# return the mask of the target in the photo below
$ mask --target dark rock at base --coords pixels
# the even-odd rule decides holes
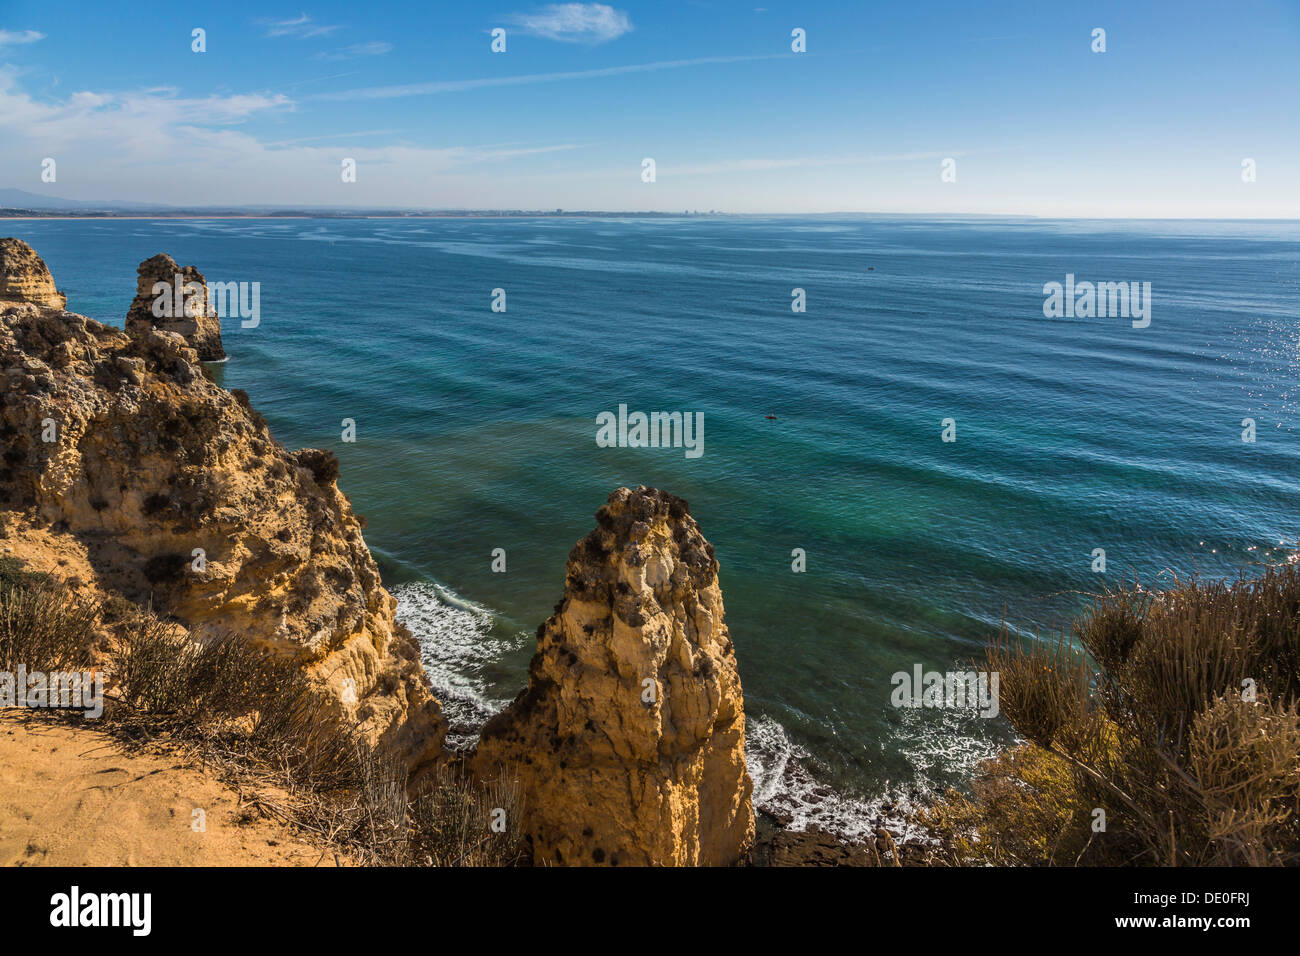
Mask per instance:
[[[882,865],[871,844],[852,844],[843,842],[833,834],[818,828],[812,828],[803,832],[777,828],[756,843],[752,856],[752,865],[780,867],[818,867],[841,866],[872,867]]]

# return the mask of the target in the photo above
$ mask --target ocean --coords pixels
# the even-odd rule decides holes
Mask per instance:
[[[1136,578],[1149,587],[1191,575],[1229,578],[1295,553],[1300,531],[1300,224],[1290,222],[1094,221],[846,216],[835,217],[529,218],[12,221],[2,226],[43,255],[72,310],[121,326],[141,260],[164,251],[215,281],[260,282],[260,324],[222,323],[229,363],[214,368],[225,387],[245,389],[285,446],[331,448],[342,460],[341,486],[368,521],[367,536],[462,742],[523,686],[536,629],[562,595],[566,555],[616,486],[650,484],[684,497],[716,553],[749,716],[749,756],[758,805],[853,837],[916,797],[967,779],[974,764],[1015,739],[1001,719],[890,705],[893,673],[970,667],[1002,625],[1045,637],[1084,609],[1090,592]],[[620,408],[702,414],[703,455],[689,458],[682,448],[599,447],[596,416]],[[1149,326],[1122,316],[1045,317],[1045,283],[1150,283]],[[792,312],[793,290],[804,289],[806,311]],[[506,572],[492,571],[494,549],[505,550]],[[505,290],[505,311],[493,311],[494,289]],[[355,442],[342,441],[345,418],[354,421]],[[800,548],[807,570],[791,570]]]

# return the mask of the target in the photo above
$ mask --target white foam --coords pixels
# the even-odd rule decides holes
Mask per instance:
[[[746,740],[747,763],[754,785],[753,805],[785,821],[788,829],[801,830],[817,827],[851,843],[874,837],[877,828],[886,828],[898,842],[925,842],[931,838],[912,821],[916,808],[937,791],[932,781],[968,775],[979,761],[995,755],[999,747],[985,735],[971,732],[970,717],[947,711],[903,711],[903,727],[895,742],[913,769],[914,779],[903,785],[886,783],[879,794],[869,797],[837,790],[822,781],[810,753],[790,739],[783,725],[767,716],[752,717],[747,721]]]
[[[525,631],[506,639],[492,633],[495,618],[490,611],[463,599],[432,582],[397,584],[389,589],[398,602],[398,619],[408,626],[420,644],[422,662],[450,725],[447,745],[455,749],[471,746],[476,740],[484,722],[508,703],[510,698],[494,697],[482,675],[484,668],[496,664],[510,652],[519,649],[530,637]]]
[[[940,710],[901,710],[895,743],[913,769],[915,778],[902,786],[885,785],[881,793],[870,797],[839,791],[825,783],[811,754],[792,740],[781,723],[767,716],[751,716],[747,722],[747,763],[754,785],[753,805],[786,820],[789,829],[804,830],[816,826],[850,842],[873,838],[877,828],[886,827],[900,843],[926,839],[925,834],[909,821],[917,798],[933,793],[928,781],[970,773],[977,762],[994,754],[998,748],[987,736],[972,731],[971,716]],[[398,601],[398,618],[410,628],[420,644],[423,664],[450,725],[447,746],[460,750],[474,745],[485,721],[510,701],[491,692],[483,672],[529,644],[533,635],[522,631],[504,638],[494,630],[495,618],[490,610],[463,599],[434,582],[397,584],[389,589]]]
[[[753,800],[756,809],[766,811],[783,820],[787,828],[801,831],[815,826],[846,840],[859,841],[873,837],[877,827],[884,826],[901,837],[907,828],[902,814],[885,811],[898,809],[897,799],[882,796],[870,800],[838,791],[819,780],[811,769],[811,755],[791,740],[782,724],[764,716],[748,719],[746,731],[746,757],[754,788]]]
[[[987,731],[988,723],[968,711],[948,709],[920,709],[900,708],[899,712],[901,725],[895,735],[895,747],[908,761],[922,789],[931,789],[932,782],[968,778],[980,762],[996,755],[1002,748]]]

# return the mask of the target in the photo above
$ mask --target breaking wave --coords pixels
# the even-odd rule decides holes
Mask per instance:
[[[996,754],[1000,744],[980,731],[978,719],[948,710],[900,710],[893,743],[910,769],[905,782],[886,785],[879,794],[868,797],[833,788],[811,753],[794,740],[780,722],[766,715],[751,715],[747,721],[746,756],[754,786],[753,805],[793,831],[819,828],[851,843],[870,838],[883,826],[901,843],[924,839],[924,834],[910,821],[917,804],[932,796],[942,783],[968,776],[978,762]],[[494,691],[493,672],[507,656],[520,654],[533,639],[527,632],[503,633],[496,616],[490,611],[433,582],[398,583],[390,588],[398,603],[398,618],[410,628],[420,644],[422,662],[449,723],[448,746],[459,751],[474,746],[485,721],[506,706],[511,698]],[[523,678],[510,692],[523,688]]]
[[[454,749],[464,749],[474,744],[485,721],[508,704],[511,698],[494,695],[483,671],[498,664],[508,654],[524,646],[531,637],[526,633],[501,636],[495,615],[487,609],[463,599],[433,582],[395,584],[390,590],[398,602],[398,619],[408,626],[419,642],[422,662],[450,726],[446,745]]]

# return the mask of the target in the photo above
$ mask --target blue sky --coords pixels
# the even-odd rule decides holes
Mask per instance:
[[[70,198],[206,205],[250,204],[759,212],[857,211],[1081,216],[1300,217],[1300,2],[1041,2],[775,3],[639,2],[600,4],[305,2],[299,5],[130,3],[0,0],[0,185]],[[807,53],[791,52],[791,29],[806,30]],[[341,182],[342,159],[357,160],[357,182]],[[206,30],[207,53],[191,52],[193,28]],[[506,29],[506,53],[490,51],[494,27]],[[40,181],[45,157],[57,160],[55,183]],[[1106,53],[1092,52],[1092,30],[1106,30]],[[656,182],[641,182],[644,157],[656,162]],[[943,159],[955,159],[956,182],[941,181]],[[1256,160],[1256,182],[1241,181],[1245,158]]]

